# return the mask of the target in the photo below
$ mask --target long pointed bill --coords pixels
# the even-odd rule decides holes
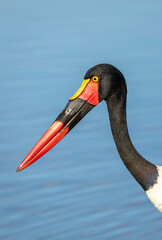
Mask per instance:
[[[17,170],[19,172],[27,167],[33,163],[41,157],[57,144],[88,112],[96,105],[99,103],[98,94],[98,82],[94,82],[90,79],[85,79],[79,89],[70,100],[62,112],[55,121],[37,143],[34,147],[29,153],[24,160],[20,165]]]

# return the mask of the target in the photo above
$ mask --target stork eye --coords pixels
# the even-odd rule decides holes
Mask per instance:
[[[97,76],[93,76],[92,79],[92,81],[97,82],[98,82],[100,78]]]

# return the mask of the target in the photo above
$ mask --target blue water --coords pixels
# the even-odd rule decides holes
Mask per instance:
[[[45,239],[56,240],[105,240],[109,239],[122,240],[160,240],[162,236],[162,214],[158,212],[147,198],[144,192],[126,169],[118,155],[111,133],[106,106],[104,102],[95,107],[58,145],[34,164],[20,173],[16,173],[16,169],[27,154],[63,109],[69,98],[73,95],[80,85],[87,70],[95,64],[104,62],[113,64],[121,70],[126,79],[128,87],[128,93],[127,116],[130,135],[135,146],[144,157],[156,164],[162,165],[162,67],[162,30],[161,26],[162,18],[162,4],[160,0],[154,1],[104,0],[54,1],[50,0],[42,1],[31,0],[25,1],[18,0],[12,1],[2,0],[0,4],[0,136],[0,239],[7,240],[15,239],[19,240],[41,240]]]

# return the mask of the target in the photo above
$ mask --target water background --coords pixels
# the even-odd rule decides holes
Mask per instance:
[[[106,106],[104,101],[96,107],[72,130],[70,134],[53,149],[30,167],[20,173],[16,173],[16,169],[27,154],[63,109],[69,98],[73,95],[80,85],[87,70],[94,65],[100,63],[111,63],[120,69],[126,78],[128,89],[127,117],[130,135],[135,146],[145,158],[157,164],[162,165],[162,46],[162,1],[96,0],[75,0],[46,1],[0,0],[0,7],[0,239],[7,240],[41,240],[45,239],[56,240],[105,240],[109,239],[122,240],[162,240],[162,214],[157,211],[147,198],[144,192],[127,170],[118,155],[111,133]]]

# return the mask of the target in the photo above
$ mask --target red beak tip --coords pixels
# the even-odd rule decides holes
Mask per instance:
[[[22,169],[18,167],[16,171],[16,172],[20,172]]]

